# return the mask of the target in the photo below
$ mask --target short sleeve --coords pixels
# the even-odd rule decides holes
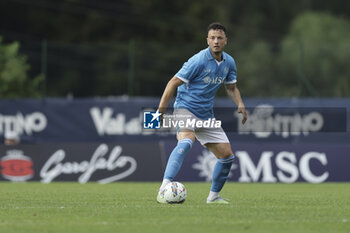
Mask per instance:
[[[199,61],[197,58],[197,56],[192,56],[188,61],[184,63],[181,69],[177,72],[175,76],[184,82],[187,83],[192,79],[198,75],[199,67]]]
[[[232,62],[231,61],[229,72],[226,78],[224,83],[227,84],[233,84],[237,82],[237,70],[236,65],[233,59]]]

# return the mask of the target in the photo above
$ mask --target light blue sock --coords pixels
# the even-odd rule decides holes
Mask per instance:
[[[216,165],[215,165],[212,177],[212,182],[211,191],[216,192],[220,192],[224,185],[226,181],[228,176],[231,169],[232,164],[235,156],[233,155],[224,159],[218,159]]]
[[[173,150],[168,160],[166,168],[164,175],[164,179],[169,179],[167,180],[173,181],[174,178],[178,173],[181,167],[186,154],[191,148],[193,144],[192,140],[188,138],[187,138],[180,140],[177,145]]]

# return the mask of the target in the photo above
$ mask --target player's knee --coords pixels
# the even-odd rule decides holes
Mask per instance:
[[[183,132],[178,132],[177,137],[178,141],[182,140],[183,139],[188,138],[192,140],[194,144],[195,140],[195,133],[192,131],[185,131]]]
[[[229,151],[225,151],[227,152],[224,152],[216,157],[220,159],[225,159],[233,155],[233,154],[232,150],[231,152]]]
[[[233,155],[232,149],[229,147],[225,147],[227,148],[223,148],[219,154],[216,156],[220,159],[225,159]]]

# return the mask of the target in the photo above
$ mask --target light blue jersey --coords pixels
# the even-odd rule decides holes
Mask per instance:
[[[236,76],[237,72],[235,62],[231,56],[224,52],[223,53],[223,59],[220,64],[215,60],[210,51],[209,47],[201,51],[190,58],[176,74],[175,76],[185,83],[177,88],[177,96],[174,104],[174,108],[186,108],[198,117],[202,119],[214,118],[214,114],[213,110],[214,100],[217,91],[222,84],[232,84],[236,83]]]

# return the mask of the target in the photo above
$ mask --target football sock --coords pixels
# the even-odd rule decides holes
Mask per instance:
[[[227,179],[229,172],[230,172],[234,157],[234,155],[231,156],[226,158],[220,159],[218,159],[216,164],[214,168],[212,179],[212,183],[211,190],[213,192],[219,193],[224,185]]]
[[[164,175],[164,179],[169,179],[167,180],[173,181],[174,178],[178,173],[181,167],[186,154],[191,148],[193,144],[192,140],[188,138],[187,138],[180,140],[177,145],[173,150],[168,160]]]

